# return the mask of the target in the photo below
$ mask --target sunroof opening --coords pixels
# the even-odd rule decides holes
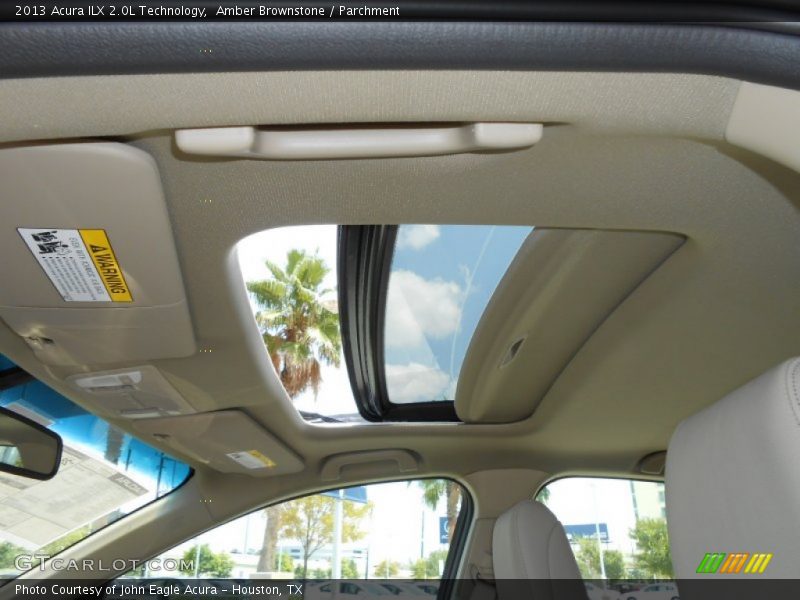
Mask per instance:
[[[339,422],[373,420],[456,420],[453,405],[459,374],[472,336],[491,297],[532,227],[468,225],[408,225],[398,226],[352,226],[318,225],[271,229],[245,238],[238,246],[239,260],[255,319],[270,361],[295,407],[306,420],[318,422]]]
[[[386,303],[384,341],[385,382],[388,400],[395,404],[403,404],[438,401],[453,401],[460,371],[470,340],[493,293],[532,227],[468,225],[401,225],[397,232],[390,273]]]

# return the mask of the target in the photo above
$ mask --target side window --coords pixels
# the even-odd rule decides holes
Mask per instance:
[[[145,563],[143,569],[128,575],[153,579],[194,578],[345,580],[351,581],[309,583],[306,587],[322,596],[335,592],[348,595],[364,594],[420,596],[432,593],[441,578],[459,514],[469,501],[462,487],[447,479],[424,479],[353,487],[307,496],[254,512],[218,527],[180,545]],[[375,582],[355,582],[364,579],[380,580]]]
[[[584,579],[605,580],[621,588],[632,585],[631,580],[639,583],[638,589],[655,580],[673,578],[673,572],[667,530],[664,484],[659,482],[632,480],[570,477],[554,481],[542,489],[535,499],[546,504],[564,526],[581,573]]]

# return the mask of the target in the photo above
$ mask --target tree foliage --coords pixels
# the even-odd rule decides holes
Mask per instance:
[[[446,513],[448,528],[448,539],[450,542],[453,538],[459,510],[461,498],[461,487],[456,483],[452,481],[444,479],[424,479],[417,482],[423,491],[423,500],[430,509],[435,511],[441,498],[445,496],[446,502]]]
[[[291,573],[295,570],[294,559],[290,554],[286,553],[282,553],[277,555],[276,555],[274,563],[273,568],[277,571],[285,573]]]
[[[357,566],[356,562],[351,558],[344,558],[341,563],[341,579],[358,579],[360,576]]]
[[[208,544],[203,544],[199,546],[196,545],[187,550],[182,557],[182,565],[189,565],[193,568],[186,568],[182,566],[181,571],[184,575],[193,576],[195,572],[194,564],[198,557],[198,549],[199,551],[199,567],[197,570],[198,574],[205,574],[220,578],[229,577],[233,571],[234,563],[232,559],[227,553],[223,552],[216,553],[211,550]]]
[[[636,544],[637,551],[634,555],[634,564],[637,569],[648,573],[651,577],[664,578],[672,578],[674,574],[671,558],[666,520],[649,518],[639,520],[629,534]]]
[[[90,535],[92,531],[91,526],[87,525],[67,533],[40,548],[37,553],[46,556],[53,556],[70,547]]]
[[[255,316],[271,360],[289,396],[294,398],[311,388],[316,396],[321,382],[321,363],[339,366],[341,358],[341,341],[338,315],[322,298],[334,290],[320,288],[330,269],[319,255],[309,255],[304,251],[294,249],[288,252],[285,268],[266,260],[266,265],[272,275],[270,279],[248,283],[247,288],[253,295],[260,309]]]
[[[585,579],[599,579],[602,575],[600,560],[600,553],[597,539],[592,537],[581,537],[577,539],[578,545],[578,549],[576,553],[576,560],[582,576]],[[603,555],[603,565],[605,568],[605,575],[608,580],[616,580],[625,578],[625,571],[624,558],[621,552],[617,550],[604,550]]]
[[[41,547],[36,551],[35,556],[39,557],[32,560],[32,566],[38,565],[46,557],[51,557],[72,546],[86,537],[92,532],[91,526],[88,525],[69,532]],[[13,567],[16,557],[21,554],[27,554],[25,549],[8,542],[0,542],[0,568],[6,568]]]
[[[15,568],[15,560],[22,554],[26,553],[25,549],[6,541],[0,542],[0,569],[11,569]]]
[[[421,558],[414,561],[409,565],[413,579],[439,579],[442,573],[442,568],[447,557],[448,550],[437,550],[430,553],[426,559]]]
[[[308,561],[320,548],[333,542],[335,504],[338,500],[330,496],[319,494],[287,502],[280,506],[281,511],[280,518],[281,526],[280,535],[297,540],[301,545],[303,557],[302,574],[308,573]],[[364,505],[342,500],[343,515],[341,536],[342,542],[350,542],[360,540],[365,534],[361,527],[361,522],[371,508],[369,504]]]
[[[400,563],[390,559],[385,559],[374,566],[374,577],[384,579],[395,577],[399,574],[400,568]]]

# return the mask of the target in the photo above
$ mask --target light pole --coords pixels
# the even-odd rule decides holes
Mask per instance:
[[[196,540],[195,558],[194,571],[194,579],[199,579],[200,559],[200,540],[199,536]]]
[[[335,499],[335,505],[334,524],[332,558],[332,578],[336,580],[341,578],[341,565],[340,550],[342,534],[344,490],[340,488],[338,495]]]
[[[604,560],[604,551],[602,546],[598,512],[597,503],[596,482],[592,481],[591,484],[593,499],[594,511],[595,531],[599,554],[599,558],[601,574],[601,579],[606,580],[606,574]]]
[[[420,549],[420,558],[424,558],[424,549],[425,527],[425,509],[423,505],[423,509],[421,512],[421,526]]]

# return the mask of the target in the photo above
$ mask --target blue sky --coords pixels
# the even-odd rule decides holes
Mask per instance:
[[[37,415],[45,422],[50,421],[49,428],[62,436],[65,444],[86,452],[96,458],[102,458],[105,449],[109,426],[106,421],[88,412],[65,397],[38,381],[32,382],[0,391],[0,406],[18,404]],[[167,456],[162,462],[162,452],[127,434],[123,434],[122,453],[118,467],[123,471],[131,471],[153,483],[157,480],[161,469],[161,493],[182,483],[188,475],[190,467]]]
[[[463,225],[406,225],[400,227],[392,268],[386,318],[386,354],[387,384],[390,398],[395,402],[453,399],[456,381],[473,333],[497,285],[532,228],[526,227]]]

